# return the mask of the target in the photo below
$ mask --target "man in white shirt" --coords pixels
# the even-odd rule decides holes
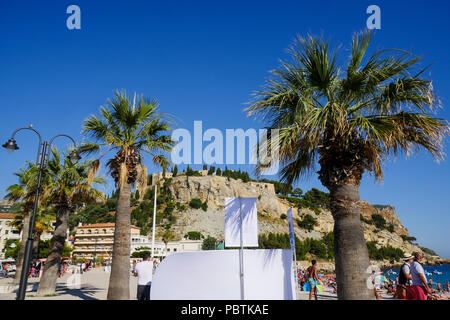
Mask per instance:
[[[421,262],[423,258],[423,254],[419,252],[414,253],[415,259],[411,265],[410,270],[412,278],[411,296],[408,291],[408,300],[427,300],[427,295],[432,293],[427,283],[427,281],[423,267],[420,262]]]
[[[137,300],[150,300],[150,292],[152,279],[153,269],[153,261],[151,261],[150,253],[144,253],[142,262],[136,264],[134,271],[134,276],[138,276]]]

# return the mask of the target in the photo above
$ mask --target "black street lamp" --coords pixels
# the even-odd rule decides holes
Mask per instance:
[[[41,184],[42,173],[47,164],[47,161],[50,155],[51,144],[55,138],[62,136],[69,138],[74,143],[74,149],[68,157],[73,163],[77,163],[81,158],[77,151],[77,146],[75,140],[70,136],[62,134],[54,136],[48,144],[45,140],[42,144],[41,135],[31,126],[20,128],[14,131],[10,139],[4,144],[2,146],[7,149],[8,154],[19,149],[14,138],[17,132],[23,130],[30,130],[36,133],[39,137],[39,141],[36,165],[39,167],[33,212],[30,220],[28,236],[26,243],[19,288],[16,300],[24,300],[26,291],[29,270],[32,256],[33,238],[34,229],[38,204],[39,195]]]

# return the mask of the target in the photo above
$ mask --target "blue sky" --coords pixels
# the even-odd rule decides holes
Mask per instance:
[[[352,34],[365,28],[367,19],[366,8],[373,3],[381,7],[381,29],[376,32],[372,48],[401,48],[423,56],[424,65],[432,64],[429,74],[445,107],[439,116],[450,120],[449,39],[448,13],[450,5],[443,1],[271,1],[75,1],[0,1],[0,103],[2,112],[0,135],[5,142],[15,128],[32,124],[47,139],[58,133],[67,133],[82,142],[81,123],[111,96],[114,90],[122,88],[158,99],[162,111],[175,115],[179,119],[178,127],[192,129],[194,120],[202,120],[204,128],[259,128],[262,124],[245,116],[243,110],[253,91],[259,88],[269,76],[269,70],[279,66],[279,58],[286,58],[286,50],[297,34],[322,34],[334,45],[343,44],[342,54],[346,57]],[[423,245],[434,249],[443,256],[450,258],[449,236],[450,218],[450,169],[448,159],[438,165],[429,155],[422,153],[406,160],[402,157],[386,164],[383,183],[377,185],[371,176],[365,176],[360,190],[361,198],[375,204],[390,204],[396,207],[398,215],[410,232]],[[35,159],[37,140],[32,133],[21,132],[16,139],[21,149],[14,154],[0,153],[0,197],[8,185],[16,183],[12,173],[29,160]],[[81,9],[81,30],[68,30],[66,26],[66,7],[76,3]],[[314,187],[325,190],[314,175],[298,184],[304,191]],[[59,138],[56,145],[64,148],[69,142]]]

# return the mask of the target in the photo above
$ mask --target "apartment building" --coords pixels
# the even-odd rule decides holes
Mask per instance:
[[[97,224],[85,225],[77,226],[75,234],[73,244],[74,249],[72,255],[78,258],[91,259],[95,257],[109,260],[112,256],[114,237],[115,223],[99,223]],[[140,228],[131,225],[131,233],[132,237],[136,236],[140,234]]]

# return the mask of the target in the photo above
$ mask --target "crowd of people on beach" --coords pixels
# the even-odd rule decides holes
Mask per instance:
[[[378,275],[374,270],[371,277],[373,286],[374,296],[377,300],[382,300],[381,293],[390,298],[405,300],[450,300],[450,282],[448,281],[444,284],[438,283],[434,283],[432,278],[427,280],[425,271],[421,263],[423,259],[423,254],[418,252],[413,255],[407,254],[403,257],[404,263],[401,268],[399,276],[395,279],[388,279],[379,272]],[[317,301],[317,286],[321,285],[323,289],[327,288],[330,293],[337,294],[336,274],[319,274],[317,270],[317,263],[314,259],[311,265],[305,270],[297,269],[297,279],[300,291],[304,291],[305,287],[309,293],[309,300],[311,300],[313,295]]]

